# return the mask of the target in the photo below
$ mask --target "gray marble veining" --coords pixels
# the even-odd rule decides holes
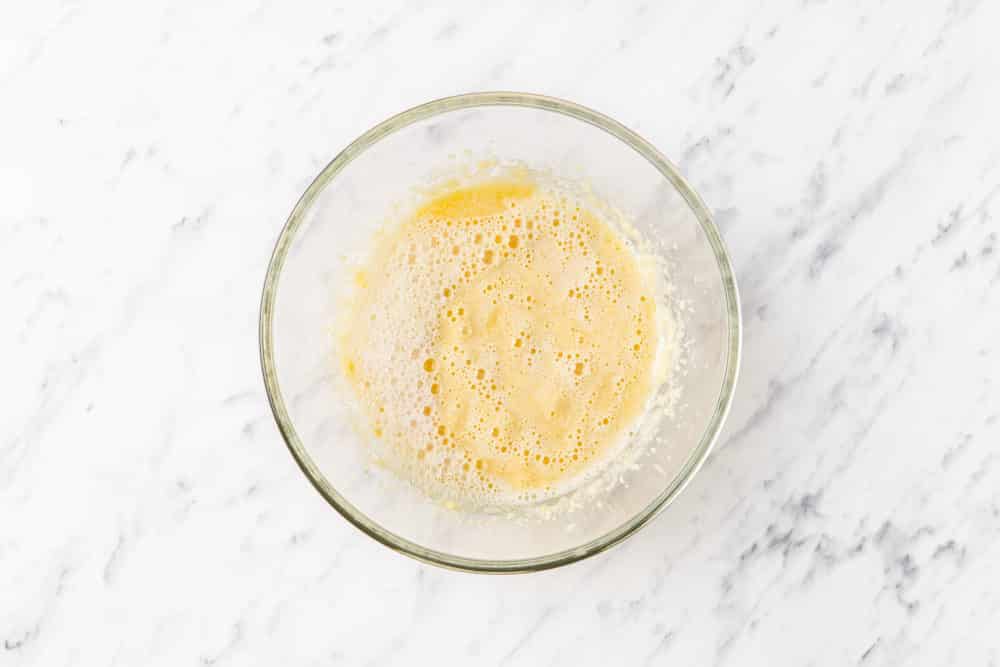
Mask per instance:
[[[0,460],[0,665],[270,664],[661,664],[767,665],[999,664],[1000,443],[1000,91],[1000,5],[987,1],[846,3],[520,3],[482,7],[469,3],[262,3],[85,2],[9,3],[0,9],[0,278],[5,315]],[[745,361],[730,422],[709,462],[678,502],[637,536],[611,552],[562,570],[510,579],[465,576],[412,563],[362,536],[331,511],[296,470],[273,425],[257,369],[256,322],[259,291],[270,250],[289,208],[319,168],[359,132],[403,108],[446,94],[483,89],[527,90],[565,97],[619,118],[674,158],[716,214],[734,259],[745,308]]]

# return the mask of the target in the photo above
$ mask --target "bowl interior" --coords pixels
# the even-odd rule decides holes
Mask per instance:
[[[261,326],[265,380],[278,423],[294,455],[316,488],[346,517],[378,540],[416,557],[452,567],[495,571],[535,569],[572,561],[611,545],[639,527],[676,494],[704,459],[726,413],[735,379],[739,344],[738,303],[727,256],[703,205],[670,165],[640,138],[607,118],[571,104],[536,96],[484,94],[450,98],[419,107],[382,123],[350,146],[319,175],[297,206],[279,240],[266,281]],[[649,250],[662,259],[684,332],[683,368],[677,372],[681,396],[674,415],[655,415],[655,442],[610,491],[577,510],[550,520],[516,520],[506,515],[458,512],[438,505],[370,461],[340,387],[333,352],[337,304],[351,261],[367,249],[373,231],[392,215],[393,205],[406,200],[414,187],[456,167],[486,157],[513,161],[591,186],[595,194],[628,216]]]

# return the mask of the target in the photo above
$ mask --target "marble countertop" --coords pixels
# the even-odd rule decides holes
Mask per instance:
[[[575,2],[533,7],[403,3],[87,2],[6,3],[0,10],[0,280],[4,311],[0,459],[0,665],[105,665],[672,664],[695,665],[1000,664],[1000,389],[1000,41],[1000,4],[986,0],[862,3]],[[323,164],[360,132],[399,110],[445,94],[488,89],[528,90],[568,98],[622,120],[672,157],[715,212],[734,259],[743,298],[746,354],[727,429],[709,461],[682,497],[641,533],[608,553],[560,570],[517,577],[467,576],[419,564],[379,546],[343,521],[306,482],[278,437],[263,390],[257,355],[257,302],[271,247],[294,201]]]

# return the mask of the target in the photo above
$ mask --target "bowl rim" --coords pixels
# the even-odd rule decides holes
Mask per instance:
[[[673,164],[646,140],[614,119],[575,103],[539,94],[515,92],[475,92],[437,99],[408,109],[377,124],[348,145],[323,168],[300,197],[280,232],[270,259],[264,281],[259,318],[259,353],[267,397],[279,431],[294,459],[312,485],[335,510],[365,534],[393,550],[423,562],[455,570],[483,573],[519,573],[539,571],[569,564],[600,553],[630,537],[666,508],[684,489],[704,463],[718,437],[731,405],[739,370],[742,342],[742,327],[739,295],[729,254],[709,211],[702,200]],[[330,484],[315,464],[298,436],[286,409],[277,376],[273,355],[273,314],[279,279],[291,243],[316,197],[354,158],[381,139],[413,123],[453,111],[488,106],[527,107],[556,113],[591,124],[615,137],[647,159],[680,193],[699,222],[713,250],[724,289],[728,329],[727,357],[723,380],[713,413],[699,441],[678,473],[645,508],[614,529],[577,547],[541,556],[524,559],[496,560],[469,558],[428,548],[386,530],[355,507]]]

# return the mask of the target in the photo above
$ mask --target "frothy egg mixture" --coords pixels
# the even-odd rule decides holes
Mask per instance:
[[[579,200],[523,177],[495,179],[446,191],[429,199],[412,216],[380,232],[367,263],[355,273],[351,296],[341,323],[338,352],[342,369],[362,409],[363,420],[382,461],[430,493],[471,501],[512,502],[536,499],[569,489],[613,456],[644,409],[654,387],[653,370],[658,341],[654,292],[628,242]]]

